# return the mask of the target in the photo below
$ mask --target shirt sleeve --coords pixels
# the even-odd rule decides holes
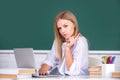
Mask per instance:
[[[82,37],[78,38],[78,40],[76,44],[74,46],[72,50],[73,58],[74,60],[69,70],[68,70],[66,66],[65,67],[65,73],[66,73],[70,75],[80,75],[78,74],[83,75],[88,74],[88,44],[86,39],[87,38]]]
[[[55,46],[55,41],[52,46],[52,48],[48,54],[47,55],[44,62],[41,64],[47,64],[53,68],[54,68],[57,63],[56,53]]]

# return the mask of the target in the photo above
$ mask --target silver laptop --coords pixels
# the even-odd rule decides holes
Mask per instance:
[[[35,74],[32,74],[32,76],[37,78],[50,77],[59,77],[62,75],[48,75],[44,76],[40,75],[42,76],[39,75],[35,65],[35,60],[33,50],[33,48],[14,48],[13,51],[14,49],[14,53],[17,65],[18,68],[32,68],[36,69]]]
[[[33,48],[14,48],[13,51],[14,49],[15,60],[16,58],[16,63],[18,68],[35,68],[36,67],[35,64],[35,60],[33,50]]]

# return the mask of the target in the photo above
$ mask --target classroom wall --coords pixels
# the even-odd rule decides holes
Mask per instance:
[[[97,61],[90,63],[89,61],[89,64],[95,64],[91,66],[100,65],[102,65],[101,60],[102,62],[102,57],[105,56],[116,56],[114,63],[115,65],[115,71],[120,71],[120,51],[89,51],[88,57],[89,55],[88,60],[90,58],[94,58],[99,60],[100,62],[100,64],[96,63],[95,62]],[[17,67],[15,57],[13,53],[13,50],[0,50],[0,68],[16,68]],[[34,50],[35,55],[35,59],[36,67],[38,70],[41,64],[45,59],[47,54],[51,51],[48,50]]]
[[[7,49],[7,50],[12,49],[18,47],[31,47],[35,49],[36,51],[37,49],[44,50],[50,50],[54,39],[53,26],[54,19],[58,12],[65,10],[69,10],[73,12],[76,16],[78,20],[80,33],[81,32],[88,40],[90,50],[120,50],[120,0],[0,0],[0,50]]]

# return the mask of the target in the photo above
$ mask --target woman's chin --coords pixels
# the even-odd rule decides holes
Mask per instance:
[[[71,37],[65,37],[65,40],[67,40]]]

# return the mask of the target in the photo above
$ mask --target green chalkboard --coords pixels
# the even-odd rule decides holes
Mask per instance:
[[[50,50],[54,39],[54,35],[53,26],[55,16],[61,11],[65,10],[69,10],[73,12],[76,16],[78,20],[80,32],[88,39],[89,45],[90,50],[120,50],[120,0],[0,0],[0,50],[18,48],[27,47],[31,47],[37,50]]]

